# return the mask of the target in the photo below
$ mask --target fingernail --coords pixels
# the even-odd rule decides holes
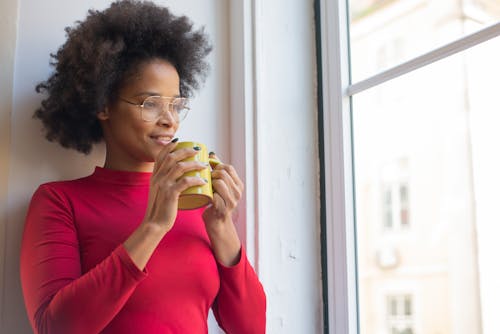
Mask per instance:
[[[211,165],[207,162],[202,162],[204,166],[208,166],[207,167]]]
[[[171,142],[171,143],[175,143],[180,139],[176,137],[177,138],[172,139]]]
[[[198,146],[194,146],[193,149],[197,151],[200,151],[201,149],[202,148]]]
[[[215,155],[215,152],[211,151],[210,153],[209,151],[209,155]]]
[[[202,178],[202,180],[206,183],[208,183],[208,180],[206,178]]]

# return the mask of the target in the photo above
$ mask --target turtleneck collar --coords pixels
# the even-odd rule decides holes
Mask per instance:
[[[127,185],[149,185],[150,178],[153,173],[147,172],[139,172],[123,171],[104,168],[96,166],[94,172],[91,176],[93,178],[103,182],[116,184]]]

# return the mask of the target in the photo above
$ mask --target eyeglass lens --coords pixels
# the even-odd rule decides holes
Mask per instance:
[[[183,120],[187,113],[188,109],[186,105],[186,98],[168,98],[156,96],[152,96],[145,99],[143,103],[143,111],[142,115],[144,120],[152,121],[158,119],[164,111],[166,108],[176,120],[179,121]]]

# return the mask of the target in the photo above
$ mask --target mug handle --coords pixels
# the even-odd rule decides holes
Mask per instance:
[[[208,160],[212,168],[214,168],[218,165],[222,163],[221,161],[217,159],[209,158]]]

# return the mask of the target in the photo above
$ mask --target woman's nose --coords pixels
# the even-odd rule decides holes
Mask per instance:
[[[178,124],[178,121],[174,114],[173,109],[170,105],[171,104],[166,104],[163,108],[163,110],[159,117],[158,122],[160,125],[170,127],[174,126]]]

